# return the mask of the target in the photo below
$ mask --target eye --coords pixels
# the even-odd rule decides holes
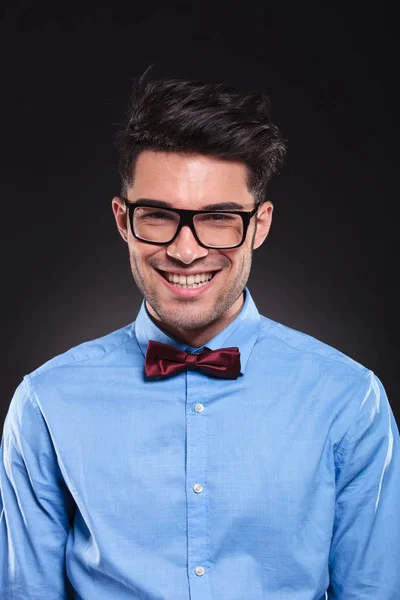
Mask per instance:
[[[135,209],[135,218],[144,221],[160,222],[161,221],[165,222],[166,221],[172,221],[176,220],[176,216],[172,213],[168,211],[166,211],[144,207],[139,207]]]
[[[203,215],[204,220],[207,221],[211,222],[220,223],[229,222],[235,219],[236,215],[234,215],[227,213],[220,213],[214,212],[216,213],[209,213],[205,215]]]
[[[160,212],[152,212],[146,215],[149,219],[158,220],[165,220],[172,219],[172,215],[169,214],[164,212],[158,211]]]

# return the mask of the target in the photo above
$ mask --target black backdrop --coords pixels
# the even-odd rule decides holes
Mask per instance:
[[[323,340],[373,370],[383,382],[396,417],[400,421],[397,336],[398,221],[398,128],[395,123],[398,64],[394,16],[384,4],[357,7],[324,6],[257,3],[227,4],[224,9],[215,4],[182,2],[111,7],[23,1],[3,4],[0,22],[1,80],[1,247],[2,265],[1,425],[13,393],[24,374],[74,345],[116,329],[134,320],[141,301],[130,274],[126,247],[118,235],[111,209],[111,197],[119,191],[116,151],[113,144],[115,131],[123,121],[132,79],[154,62],[153,75],[227,82],[240,87],[264,87],[270,95],[273,118],[289,142],[286,164],[270,185],[269,198],[275,206],[272,230],[263,247],[256,251],[249,286],[260,313]]]

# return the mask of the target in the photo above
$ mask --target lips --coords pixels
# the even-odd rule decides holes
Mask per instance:
[[[190,297],[194,297],[206,290],[212,285],[214,277],[219,271],[208,271],[186,274],[169,271],[164,271],[157,269],[158,273],[169,290],[172,291],[179,296],[187,298]]]

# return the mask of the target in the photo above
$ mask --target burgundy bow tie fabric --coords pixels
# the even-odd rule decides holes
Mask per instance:
[[[240,373],[240,353],[237,347],[224,348],[216,350],[205,349],[197,354],[193,354],[187,353],[171,346],[150,340],[148,344],[145,360],[145,373],[148,378],[162,377],[174,375],[188,368],[200,370],[211,376],[228,379],[236,379]]]

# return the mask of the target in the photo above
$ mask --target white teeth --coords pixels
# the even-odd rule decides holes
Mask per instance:
[[[166,278],[170,283],[174,283],[178,287],[184,287],[195,288],[200,287],[204,285],[210,281],[212,277],[212,272],[200,273],[202,274],[190,275],[186,276],[181,274],[173,273],[165,273]]]

